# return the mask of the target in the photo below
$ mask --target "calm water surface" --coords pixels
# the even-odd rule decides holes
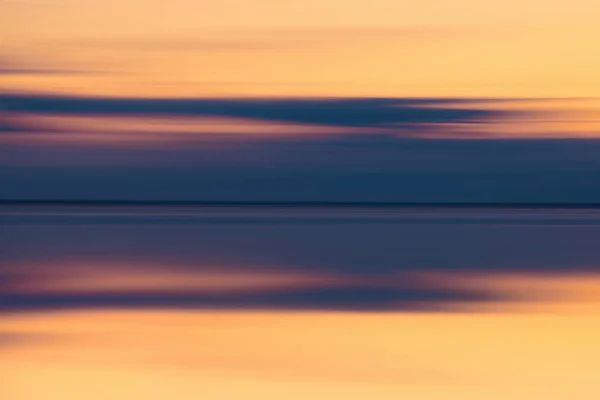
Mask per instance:
[[[600,210],[347,208],[137,207],[15,207],[0,207],[0,375],[6,400],[51,399],[238,399],[374,398],[387,399],[597,399],[600,392]]]

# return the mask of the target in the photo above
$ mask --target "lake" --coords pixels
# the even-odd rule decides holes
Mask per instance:
[[[400,399],[597,399],[600,389],[600,209],[392,207],[92,206],[20,206],[0,206],[0,371],[3,400],[62,399],[269,399]]]

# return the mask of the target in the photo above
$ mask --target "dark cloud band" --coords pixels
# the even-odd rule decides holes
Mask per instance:
[[[0,100],[6,109],[17,112],[74,115],[82,114],[91,115],[132,115],[155,116],[213,116],[250,119],[300,124],[310,124],[345,127],[384,127],[388,126],[448,123],[470,123],[503,116],[507,112],[474,107],[457,107],[452,105],[463,103],[468,99],[357,98],[353,99],[195,99],[163,99],[88,97],[14,94],[1,96]]]

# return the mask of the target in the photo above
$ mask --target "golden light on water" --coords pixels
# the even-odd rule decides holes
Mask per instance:
[[[2,323],[2,331],[24,336],[23,343],[4,350],[0,366],[10,399],[54,399],[99,398],[127,399],[134,395],[157,399],[167,395],[187,399],[210,395],[225,399],[242,397],[268,399],[331,396],[360,399],[374,393],[384,399],[412,396],[427,399],[475,399],[480,398],[507,399],[521,396],[560,399],[572,394],[591,399],[600,393],[595,365],[600,354],[597,335],[600,330],[596,313],[577,315],[547,313],[453,314],[393,314],[234,312],[87,312],[13,317]]]

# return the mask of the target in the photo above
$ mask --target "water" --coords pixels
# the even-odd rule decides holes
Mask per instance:
[[[600,246],[600,210],[586,209],[396,208],[268,207],[127,207],[8,206],[0,208],[0,377],[5,375],[7,400],[54,399],[206,398],[332,398],[499,399],[525,399],[597,398],[600,392],[596,363],[600,355]]]

